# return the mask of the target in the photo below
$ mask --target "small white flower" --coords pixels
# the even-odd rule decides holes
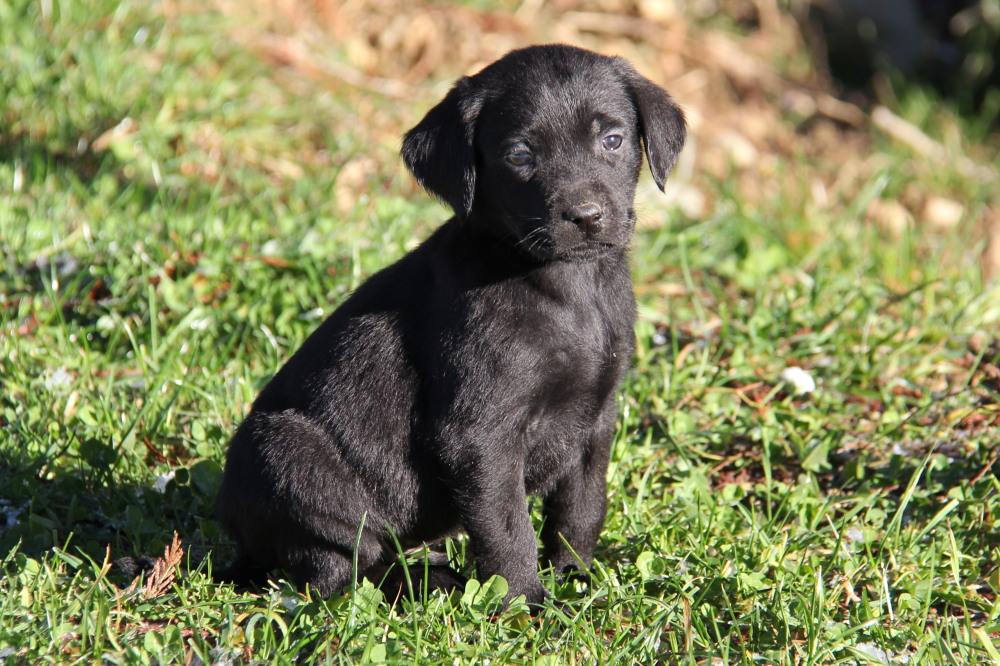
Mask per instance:
[[[212,317],[203,317],[194,319],[190,324],[190,328],[193,330],[202,331],[206,330],[212,322]]]
[[[72,382],[73,376],[69,373],[65,367],[59,367],[48,376],[44,381],[45,387],[50,390],[66,387]]]
[[[240,656],[238,651],[234,649],[221,647],[215,647],[208,652],[213,661],[211,662],[212,666],[231,666],[236,663],[237,658]]]
[[[12,502],[5,500],[0,500],[0,526],[0,535],[11,529],[19,523],[18,518],[24,507],[15,507]]]
[[[802,368],[794,366],[791,366],[784,369],[780,375],[780,379],[791,386],[795,395],[802,395],[811,393],[816,390],[816,384],[815,380],[810,373]]]
[[[158,476],[152,486],[154,491],[161,494],[165,493],[166,487],[169,482],[175,478],[175,471],[171,470]]]
[[[865,539],[863,531],[857,526],[851,526],[844,534],[844,536],[848,542],[854,543],[855,542],[864,542]]]
[[[885,664],[889,664],[892,659],[892,653],[880,648],[873,643],[861,643],[854,646],[855,649],[870,658]]]

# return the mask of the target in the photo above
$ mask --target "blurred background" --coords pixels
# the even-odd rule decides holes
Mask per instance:
[[[289,89],[303,91],[315,86],[334,93],[365,120],[360,130],[388,150],[396,149],[399,135],[462,74],[472,73],[511,49],[538,42],[563,42],[627,57],[648,77],[665,86],[687,109],[693,135],[665,203],[654,194],[642,200],[648,206],[674,206],[691,219],[711,217],[721,182],[748,208],[794,203],[803,214],[820,216],[849,202],[863,207],[857,222],[877,226],[892,238],[914,230],[931,245],[939,234],[963,234],[967,251],[944,260],[978,263],[987,279],[1000,275],[1000,219],[996,196],[982,195],[979,185],[996,192],[1000,98],[1000,0],[690,0],[473,0],[449,3],[331,0],[216,0],[214,10],[240,20],[226,36],[247,45],[275,67],[275,74]],[[348,163],[338,183],[338,201],[344,211],[355,203],[351,195],[376,165],[372,154]],[[875,191],[864,191],[881,168],[879,153],[909,158],[903,182]],[[948,175],[971,182],[966,188],[947,185]],[[795,163],[790,173],[778,166]]]
[[[967,663],[996,654],[999,534],[1000,320],[1000,0],[463,0],[0,0],[0,556],[21,549],[1,576],[0,651],[32,641],[55,662],[102,659],[123,630],[151,635],[147,612],[172,625],[175,661],[192,662],[184,637],[210,650],[203,628],[244,643],[225,596],[196,575],[180,582],[196,601],[157,601],[129,619],[96,590],[105,557],[158,553],[180,532],[192,563],[222,562],[231,554],[210,513],[229,436],[271,374],[360,282],[413,247],[451,214],[417,187],[398,157],[401,136],[461,77],[522,45],[560,41],[627,58],[685,107],[691,133],[664,195],[645,172],[640,180],[632,268],[639,307],[634,364],[622,388],[606,526],[599,559],[616,572],[594,645],[613,635],[623,660],[672,664],[659,645],[695,621],[686,649],[768,663],[829,663],[880,643],[914,663]],[[462,624],[450,614],[413,627],[476,642],[499,635],[491,660],[510,664],[511,636],[501,623]],[[377,621],[343,651],[357,660],[389,635]],[[586,664],[592,653],[565,648],[561,638],[541,648]],[[301,632],[328,621],[311,610],[295,611]],[[71,540],[95,567],[59,553]],[[354,605],[331,610],[353,624]],[[111,635],[104,643],[89,636],[94,626]],[[535,633],[519,635],[536,655]]]
[[[239,190],[252,193],[246,166],[269,182],[293,182],[319,170],[335,173],[329,196],[314,203],[341,218],[379,189],[414,193],[396,157],[400,137],[459,75],[471,73],[513,48],[538,42],[564,42],[630,58],[645,75],[666,87],[687,111],[693,133],[665,198],[647,191],[641,199],[649,225],[667,208],[695,221],[721,214],[719,198],[765,216],[774,207],[814,221],[804,239],[789,238],[790,245],[822,242],[829,226],[874,228],[888,239],[905,238],[942,266],[977,266],[988,281],[1000,274],[1000,215],[997,202],[1000,0],[535,0],[467,0],[463,2],[404,2],[400,0],[241,0],[69,3],[47,1],[3,3],[8,31],[0,90],[8,99],[0,107],[0,158],[31,160],[32,150],[66,158],[95,173],[109,152],[120,162],[121,173],[180,187],[182,180],[241,182]],[[953,249],[934,251],[948,238],[961,238]],[[227,87],[207,90],[221,76]]]

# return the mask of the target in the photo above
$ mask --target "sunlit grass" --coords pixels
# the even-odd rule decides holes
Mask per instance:
[[[361,280],[410,249],[445,217],[445,210],[414,190],[391,149],[366,144],[364,121],[328,92],[303,93],[276,83],[261,60],[218,37],[227,20],[215,13],[167,15],[144,3],[37,3],[21,0],[0,5],[0,99],[0,341],[0,657],[7,662],[328,662],[602,664],[637,663],[996,663],[999,628],[996,458],[1000,427],[1000,291],[980,278],[975,222],[995,190],[924,162],[883,137],[862,157],[866,180],[848,200],[819,205],[810,188],[816,166],[800,155],[780,164],[767,196],[748,197],[736,178],[697,181],[713,198],[704,216],[691,220],[654,197],[644,200],[633,255],[640,314],[634,370],[624,384],[609,480],[609,513],[590,587],[542,576],[562,604],[533,617],[518,605],[496,618],[503,582],[482,581],[459,593],[387,600],[371,586],[323,601],[279,581],[257,594],[241,594],[209,578],[233,553],[210,515],[226,441],[261,386],[306,336]],[[904,196],[913,185],[964,204],[962,223],[944,232],[913,224],[899,235],[866,219],[872,200]],[[122,556],[159,556],[176,531],[184,542],[186,560],[165,594],[149,596],[111,564]],[[935,117],[936,100],[921,93],[902,101],[899,113],[945,144]],[[781,376],[791,366],[814,378],[815,390],[799,394]],[[997,165],[996,154],[963,144],[977,159]],[[448,544],[464,563],[465,543]]]

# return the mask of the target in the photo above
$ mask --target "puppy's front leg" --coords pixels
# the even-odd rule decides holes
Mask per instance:
[[[544,523],[541,534],[545,559],[550,563],[557,574],[566,574],[576,571],[590,567],[595,547],[606,517],[607,496],[606,477],[612,434],[613,422],[606,418],[607,423],[595,427],[584,447],[581,458],[576,465],[572,466],[545,496],[543,506]]]
[[[523,594],[529,604],[541,604],[548,595],[538,576],[538,549],[535,532],[529,516],[526,499],[523,460],[514,455],[514,459],[477,460],[470,467],[468,459],[455,476],[456,501],[462,516],[463,525],[469,534],[477,565],[477,578],[483,582],[495,574],[503,576],[510,586],[505,602]]]

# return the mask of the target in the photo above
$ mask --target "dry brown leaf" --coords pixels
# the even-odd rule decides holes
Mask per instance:
[[[135,133],[139,128],[136,122],[131,117],[125,117],[117,124],[100,135],[92,144],[92,150],[95,152],[101,152],[109,148],[112,143],[123,139],[131,134]]]
[[[938,230],[949,230],[956,226],[961,220],[965,212],[965,207],[959,202],[942,196],[931,196],[926,199],[922,213],[923,221]]]
[[[875,199],[870,203],[866,212],[866,218],[869,222],[873,222],[894,236],[901,237],[913,224],[912,214],[901,204],[897,200]]]

